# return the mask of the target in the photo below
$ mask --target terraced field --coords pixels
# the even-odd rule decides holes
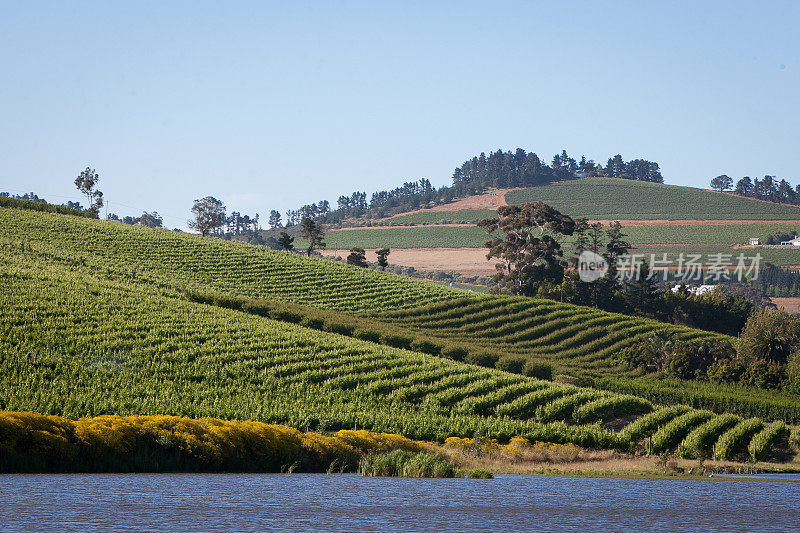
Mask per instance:
[[[591,447],[629,449],[669,424],[664,418],[635,433],[609,431],[593,422],[615,424],[648,412],[662,412],[657,403],[629,395],[530,378],[308,328],[231,309],[186,300],[185,291],[210,288],[221,293],[312,304],[335,314],[342,309],[362,312],[360,319],[426,331],[451,331],[477,343],[519,345],[543,356],[549,344],[564,353],[582,348],[571,340],[574,324],[590,324],[613,331],[620,319],[603,313],[576,314],[580,309],[537,301],[530,310],[520,301],[467,294],[388,275],[219,241],[57,215],[0,209],[0,306],[0,410],[29,410],[75,418],[103,414],[161,414],[255,420],[321,430],[357,427],[429,440],[479,433],[504,440],[517,435],[533,440],[574,443]],[[741,457],[765,445],[752,443],[767,422],[758,420],[758,432],[749,427],[729,439],[726,456]],[[580,340],[584,345],[606,336],[599,328]],[[443,306],[439,317],[429,308],[410,310],[422,303]],[[512,311],[512,321],[527,320],[526,327],[515,329],[503,314]],[[619,324],[629,335],[644,324]],[[574,356],[592,361],[591,353]],[[704,333],[685,330],[686,337]]]

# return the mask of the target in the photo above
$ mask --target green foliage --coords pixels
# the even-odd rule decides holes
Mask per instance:
[[[499,355],[496,353],[488,351],[474,351],[476,352],[471,352],[465,357],[464,361],[467,363],[484,367],[491,368],[495,367],[499,359]]]
[[[714,447],[714,458],[720,460],[735,460],[746,448],[747,444],[754,435],[763,429],[764,423],[758,419],[753,418],[743,421],[721,435]]]
[[[0,208],[7,208],[20,209],[69,215],[90,218],[95,218],[95,214],[91,212],[78,210],[63,206],[50,204],[45,202],[34,201],[23,199],[0,196]]]
[[[675,447],[696,427],[710,419],[714,415],[709,411],[695,411],[693,410],[672,420],[664,425],[657,431],[653,435],[650,444],[650,453],[655,454],[666,452]]]
[[[367,455],[361,458],[358,467],[358,472],[363,476],[398,477],[429,478],[450,478],[455,477],[455,468],[449,461],[438,455],[422,452],[415,453],[396,450],[383,454]]]
[[[258,421],[329,430],[358,427],[428,440],[479,433],[505,442],[512,437],[606,448],[628,448],[631,442],[597,426],[534,422],[537,409],[542,420],[571,421],[584,404],[613,393],[535,380],[493,369],[500,356],[523,356],[561,366],[565,362],[596,363],[640,336],[664,327],[692,339],[705,333],[548,301],[469,295],[385,274],[212,239],[21,210],[1,210],[0,215],[0,305],[0,409],[28,410],[77,418],[101,413],[170,415]],[[466,359],[490,364],[483,368],[385,346],[393,338],[406,346],[423,341],[468,352]],[[381,345],[352,338],[366,332],[379,335]],[[342,313],[341,309],[363,312],[359,315]]]
[[[533,377],[543,380],[552,380],[553,374],[553,370],[551,365],[546,363],[541,362],[531,359],[525,361],[522,370],[522,374],[526,376]]]
[[[495,365],[497,369],[517,374],[523,374],[523,368],[527,361],[526,357],[518,356],[505,356],[498,359]]]
[[[800,319],[783,312],[778,312],[764,308],[751,314],[741,335],[739,353],[740,357],[746,364],[761,360],[782,364],[786,363],[791,353],[800,346]]]
[[[690,410],[685,406],[671,406],[656,410],[641,417],[627,426],[620,432],[620,436],[625,440],[629,440],[636,443],[644,438],[649,436],[661,426]]]
[[[678,456],[687,459],[708,457],[712,445],[717,441],[721,434],[740,422],[741,418],[732,414],[723,414],[712,418],[689,433],[679,446],[677,452]]]
[[[748,451],[752,460],[759,461],[767,459],[770,452],[780,441],[788,438],[790,434],[790,430],[783,421],[777,421],[768,425],[754,436],[748,445]]]
[[[599,420],[604,421],[620,417],[647,413],[653,411],[653,405],[648,401],[638,397],[629,395],[616,395],[599,398],[584,404],[575,410],[574,417],[575,422],[582,424],[591,423]]]
[[[448,346],[444,346],[441,351],[442,356],[455,361],[463,361],[470,352],[465,348],[460,346],[450,345]]]
[[[465,473],[466,477],[473,479],[493,479],[494,477],[492,473],[486,470],[482,469],[475,469],[469,471]]]
[[[544,422],[549,422],[559,420],[565,420],[569,421],[574,420],[574,414],[576,410],[585,404],[606,396],[606,394],[599,391],[591,390],[579,390],[572,394],[564,396],[538,408],[536,412],[537,419]]]

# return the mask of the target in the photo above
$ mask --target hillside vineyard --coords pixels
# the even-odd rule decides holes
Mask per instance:
[[[0,291],[3,311],[0,320],[0,410],[37,412],[74,418],[105,414],[170,415],[258,421],[320,431],[361,428],[425,440],[482,435],[506,442],[515,435],[534,441],[573,443],[586,447],[631,450],[645,442],[659,450],[686,448],[729,458],[763,455],[790,430],[771,415],[721,421],[698,436],[698,429],[716,419],[716,413],[616,392],[537,379],[440,357],[328,332],[242,311],[188,300],[187,290],[211,290],[232,296],[297,303],[374,323],[375,331],[397,324],[410,330],[432,328],[453,344],[457,335],[482,346],[524,350],[530,358],[556,353],[566,361],[605,359],[618,342],[664,324],[541,301],[524,306],[522,300],[474,295],[415,280],[241,244],[56,214],[1,208],[0,217]],[[677,328],[687,338],[711,334],[685,328]],[[575,325],[587,327],[584,336]]]

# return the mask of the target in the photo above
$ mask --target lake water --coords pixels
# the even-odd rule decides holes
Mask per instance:
[[[364,478],[353,474],[233,475],[130,474],[123,475],[0,475],[0,530],[5,531],[270,531],[558,531],[593,530],[598,533],[609,531],[798,531],[800,527],[800,483],[753,482],[717,479],[696,481],[569,478],[526,476],[500,476],[492,480]]]

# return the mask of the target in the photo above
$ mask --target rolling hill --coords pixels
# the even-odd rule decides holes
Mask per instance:
[[[505,193],[506,204],[518,204],[534,201],[542,201],[575,218],[587,218],[596,220],[800,220],[800,207],[772,203],[696,188],[622,179],[599,177],[587,177],[535,187],[511,190]],[[414,214],[398,215],[381,222],[389,225],[448,223],[472,223],[494,212],[490,209],[445,211],[440,205],[436,210],[422,210]]]
[[[506,440],[517,434],[532,441],[571,442],[590,447],[629,449],[650,435],[661,449],[675,449],[693,430],[718,418],[713,412],[737,411],[760,419],[718,423],[705,434],[705,450],[726,458],[744,457],[750,443],[767,439],[766,449],[778,441],[765,433],[775,418],[796,419],[798,400],[732,388],[718,396],[683,385],[638,384],[624,375],[597,374],[594,379],[608,382],[606,390],[533,378],[459,360],[492,364],[499,357],[517,354],[535,360],[552,362],[558,372],[580,369],[589,380],[591,365],[606,366],[605,359],[627,340],[666,327],[689,339],[709,333],[549,302],[475,295],[397,276],[214,239],[55,214],[0,208],[0,290],[3,312],[0,319],[0,410],[34,411],[74,418],[104,414],[172,415],[260,421],[321,430],[357,427],[431,440],[480,434]],[[627,386],[651,394],[652,399],[617,391]],[[678,403],[711,407],[711,411],[669,406]],[[197,294],[214,294],[204,301]]]
[[[777,265],[790,266],[800,265],[800,249],[762,247],[755,250],[739,249],[753,237],[764,239],[772,233],[800,233],[800,208],[687,187],[612,178],[581,178],[532,188],[503,191],[505,203],[512,204],[540,200],[575,218],[585,218],[607,224],[611,220],[621,220],[627,238],[640,254],[667,254],[668,260],[675,261],[683,253],[719,254],[760,253],[763,259]],[[385,247],[415,251],[395,256],[399,264],[425,269],[456,270],[467,273],[492,273],[494,265],[468,249],[483,248],[488,238],[485,232],[475,226],[476,221],[496,215],[491,209],[462,209],[463,205],[482,205],[479,201],[465,202],[452,204],[452,211],[445,205],[371,222],[372,227],[350,227],[327,232],[327,255],[355,247],[374,249]],[[438,249],[446,249],[453,266],[448,269],[448,261]]]

